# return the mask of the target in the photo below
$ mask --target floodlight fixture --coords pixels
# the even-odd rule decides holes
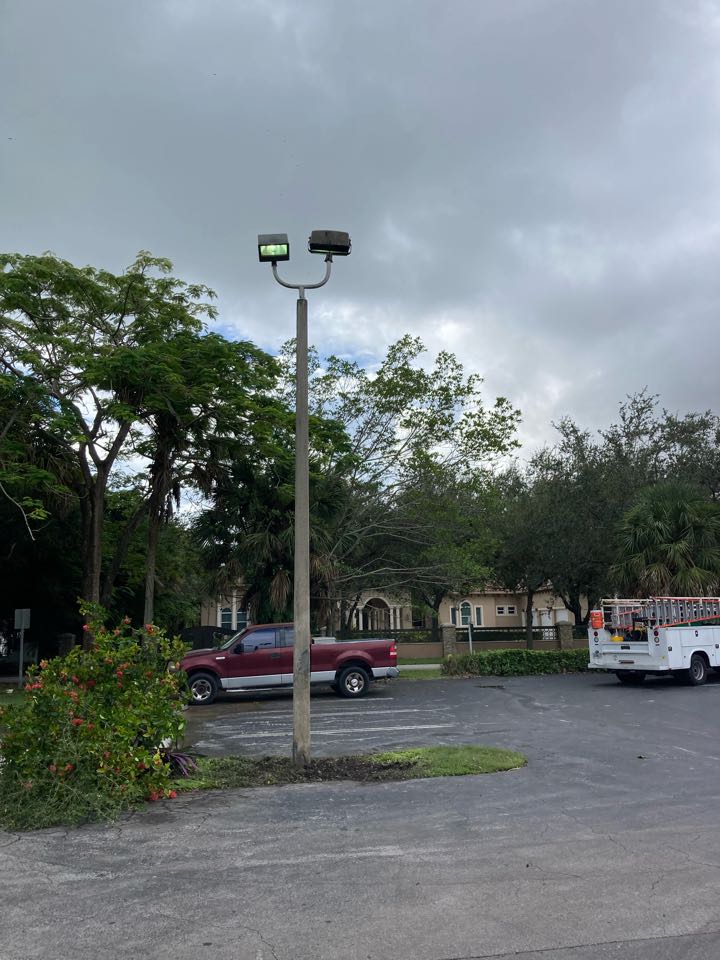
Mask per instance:
[[[350,254],[351,250],[351,241],[348,232],[325,230],[315,230],[311,232],[308,243],[308,249],[310,253],[322,254],[332,256],[346,256]]]
[[[270,262],[287,261],[290,259],[289,248],[289,243],[287,234],[263,234],[258,236],[258,253],[260,262]]]

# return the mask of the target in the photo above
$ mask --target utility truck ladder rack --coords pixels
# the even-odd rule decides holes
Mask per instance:
[[[601,604],[604,625],[617,631],[632,629],[635,623],[642,622],[649,626],[673,627],[681,625],[720,624],[720,597],[668,597],[640,598],[638,599],[629,598],[621,599],[602,599]]]

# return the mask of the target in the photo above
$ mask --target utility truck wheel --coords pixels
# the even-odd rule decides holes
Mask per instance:
[[[640,671],[616,671],[616,676],[620,683],[626,685],[637,685],[643,682],[645,678],[645,673]]]
[[[699,654],[693,654],[691,659],[690,666],[688,673],[688,680],[691,685],[701,685],[705,683],[707,678],[707,664],[704,657]]]

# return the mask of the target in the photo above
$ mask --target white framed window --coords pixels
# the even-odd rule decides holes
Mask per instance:
[[[223,607],[220,611],[220,627],[224,629],[233,629],[233,612],[231,607]]]
[[[480,627],[483,625],[483,607],[477,606],[473,609],[472,604],[468,601],[464,601],[457,607],[451,608],[451,618],[453,625],[465,627],[473,625]]]
[[[245,629],[248,624],[248,611],[238,608],[236,611],[236,626],[235,628],[239,631]]]
[[[507,608],[507,614],[510,615],[516,615],[517,610],[515,605],[508,605]]]
[[[496,615],[501,616],[505,615],[505,606],[503,605],[499,605],[497,606],[496,607]]]

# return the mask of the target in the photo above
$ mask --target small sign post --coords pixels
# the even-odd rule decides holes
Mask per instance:
[[[23,684],[24,664],[24,631],[30,627],[30,608],[24,609],[16,609],[14,623],[15,629],[20,631],[19,661],[18,670],[18,688],[21,688]]]

